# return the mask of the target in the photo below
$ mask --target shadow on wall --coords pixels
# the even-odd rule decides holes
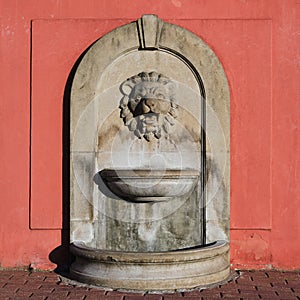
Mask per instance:
[[[92,44],[82,53],[73,66],[66,82],[63,99],[63,104],[62,143],[62,190],[63,199],[62,200],[62,214],[63,212],[62,220],[61,245],[52,250],[49,255],[49,260],[57,265],[56,269],[54,271],[59,274],[64,274],[68,273],[70,266],[74,259],[70,253],[69,249],[70,245],[70,232],[69,228],[70,224],[70,102],[71,90],[76,71],[79,65],[86,53],[93,45],[96,41]]]

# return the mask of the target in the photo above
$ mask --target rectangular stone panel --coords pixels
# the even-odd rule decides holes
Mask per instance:
[[[173,20],[173,22],[192,31],[203,39],[213,49],[223,65],[231,88],[231,224],[232,228],[270,228],[271,224],[270,199],[270,172],[271,94],[272,80],[271,76],[272,26],[272,20]],[[123,20],[33,20],[32,25],[32,82],[31,175],[30,224],[32,229],[62,228],[62,160],[67,158],[63,156],[62,145],[62,132],[63,116],[62,111],[64,95],[68,97],[67,79],[75,62],[85,49],[98,38],[114,28],[128,22]]]
[[[272,108],[271,104],[272,98],[272,20],[262,20],[251,19],[247,20],[179,20],[178,24],[192,31],[199,36],[211,47],[222,63],[230,85],[231,142],[230,149],[231,161],[230,172],[231,208],[230,212],[231,228],[238,229],[256,228],[265,229],[271,229],[271,174],[270,170],[271,158],[271,118]]]
[[[63,101],[67,101],[69,94],[71,81],[67,79],[77,60],[87,47],[104,34],[128,21],[112,20],[32,20],[32,53],[31,68],[32,72],[31,83],[31,186],[30,213],[30,229],[53,229],[62,227],[63,188],[62,183],[62,159],[68,159],[68,154],[63,152]]]

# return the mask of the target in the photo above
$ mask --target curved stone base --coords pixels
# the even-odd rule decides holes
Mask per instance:
[[[164,290],[187,289],[213,284],[227,279],[230,275],[229,252],[229,244],[225,241],[218,241],[212,245],[205,247],[166,252],[153,252],[147,253],[121,252],[102,250],[87,247],[82,243],[76,243],[71,245],[71,251],[75,256],[76,260],[71,266],[70,271],[72,278],[81,282],[116,289],[143,290]]]

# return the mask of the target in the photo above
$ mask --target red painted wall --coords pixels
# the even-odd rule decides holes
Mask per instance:
[[[63,190],[62,181],[62,140],[63,100],[68,77],[77,59],[91,43],[114,28],[138,18],[143,14],[156,14],[165,20],[184,27],[198,35],[213,49],[223,65],[228,78],[231,91],[231,260],[234,267],[253,268],[273,267],[283,269],[300,269],[300,184],[300,136],[299,65],[299,2],[291,0],[210,0],[167,0],[163,1],[135,0],[60,0],[56,1],[46,0],[0,0],[1,23],[0,56],[0,136],[1,140],[0,153],[1,170],[0,181],[1,206],[0,213],[0,262],[2,267],[30,266],[40,268],[55,268],[54,264],[50,262],[49,255],[61,242],[68,229],[63,230],[62,209]]]

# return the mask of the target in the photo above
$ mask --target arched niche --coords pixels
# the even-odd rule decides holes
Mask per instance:
[[[157,289],[190,288],[201,285],[206,285],[226,279],[229,275],[229,107],[230,102],[228,85],[222,65],[211,49],[198,37],[186,29],[165,22],[153,15],[146,15],[137,21],[118,28],[105,35],[92,45],[84,56],[75,74],[71,94],[70,153],[71,159],[70,240],[74,242],[73,251],[77,259],[71,268],[74,277],[86,282],[117,288],[140,289]],[[193,186],[188,196],[176,197],[172,200],[145,203],[145,199],[137,203],[118,196],[110,190],[100,174],[101,170],[148,169],[198,171],[197,183]],[[164,78],[173,85],[175,120],[167,129],[158,127],[162,135],[150,131],[150,139],[139,124],[132,129],[123,112],[133,107],[128,102],[135,88],[136,80],[146,82],[143,87],[151,91],[163,82],[156,78]],[[192,251],[194,263],[190,264],[186,274],[175,278],[167,270],[164,262],[151,256],[160,253],[167,253],[164,261],[170,261],[170,270],[179,272],[178,261],[172,256],[174,251]],[[118,273],[105,257],[111,257],[111,253],[133,253],[139,257],[136,261],[129,257],[124,259],[124,263],[129,269]],[[143,260],[150,262],[155,261],[153,269],[143,279],[136,281],[135,267]],[[161,280],[153,281],[152,275],[157,271],[166,273]],[[111,277],[106,278],[101,270],[107,270],[109,264]],[[210,267],[204,261],[214,258]],[[123,88],[127,83],[130,87],[128,92]],[[129,278],[124,284],[124,273]],[[188,256],[189,252],[182,255],[183,260]],[[93,250],[92,262],[88,257]]]

